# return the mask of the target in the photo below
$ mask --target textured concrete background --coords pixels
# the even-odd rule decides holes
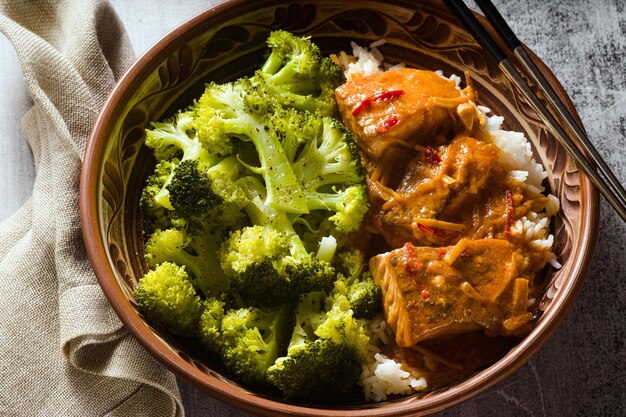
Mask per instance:
[[[603,200],[598,241],[591,271],[571,313],[557,331],[535,356],[514,374],[483,394],[441,414],[448,417],[463,416],[507,417],[512,416],[626,416],[626,227]],[[558,77],[573,100],[591,138],[620,179],[626,180],[626,14],[626,2],[619,0],[594,0],[590,1],[498,0],[494,1],[520,38],[543,59]],[[19,130],[19,120],[31,104],[12,48],[3,37],[0,41],[0,132],[0,221],[10,216],[30,196],[33,180],[33,162],[31,153]],[[128,31],[136,52],[140,53],[173,27],[217,1],[183,0],[163,3],[155,8],[150,0],[112,0]],[[180,386],[188,416],[224,416],[243,417],[249,415],[218,402],[181,381]]]

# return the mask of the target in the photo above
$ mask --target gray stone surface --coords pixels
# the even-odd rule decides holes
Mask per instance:
[[[591,271],[571,313],[557,331],[533,358],[514,374],[479,396],[440,414],[444,416],[626,416],[626,227],[603,200],[598,241]],[[622,0],[560,1],[525,0],[508,1],[497,0],[496,4],[518,34],[548,65],[561,81],[572,98],[590,136],[620,179],[626,180],[626,7]],[[0,54],[3,63],[0,67],[0,170],[0,220],[7,218],[29,197],[33,181],[32,154],[19,132],[19,120],[31,103],[22,81],[18,63],[10,45],[3,37],[0,41]],[[192,0],[165,2],[156,7],[148,0],[112,0],[125,24],[137,52],[141,52],[174,26],[215,2],[199,2]],[[188,416],[226,416],[241,417],[249,415],[218,402],[180,380],[180,387]]]

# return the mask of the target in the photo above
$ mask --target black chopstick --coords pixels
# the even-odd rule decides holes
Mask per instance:
[[[493,27],[504,40],[524,67],[525,71],[544,94],[556,113],[581,144],[584,150],[588,153],[592,163],[597,165],[597,169],[606,177],[610,185],[617,184],[614,190],[624,205],[626,202],[626,191],[621,187],[620,183],[591,142],[584,131],[572,115],[559,99],[557,94],[527,53],[522,44],[496,8],[490,0],[475,0]]]
[[[499,67],[524,95],[532,105],[557,139],[574,159],[581,170],[586,174],[626,223],[626,192],[597,151],[582,129],[528,55],[517,37],[490,0],[475,0],[485,14],[487,18],[520,62],[525,72],[546,97],[554,112],[576,138],[585,151],[589,154],[589,159],[581,152],[567,133],[544,104],[535,94],[524,79],[507,58],[506,55],[462,0],[443,0],[446,4],[478,42],[499,62]]]

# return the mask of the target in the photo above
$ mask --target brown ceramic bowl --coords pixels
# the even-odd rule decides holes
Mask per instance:
[[[84,237],[88,253],[101,286],[121,320],[145,347],[170,369],[215,397],[249,411],[267,415],[348,416],[394,416],[428,414],[450,407],[483,391],[517,369],[543,344],[569,311],[580,289],[590,263],[597,231],[598,195],[588,179],[577,170],[572,160],[496,66],[439,1],[366,0],[355,2],[328,0],[309,1],[237,0],[222,4],[199,15],[173,30],[137,61],[118,84],[101,111],[88,143],[80,186],[80,206]],[[226,81],[248,74],[261,63],[269,30],[280,29],[308,35],[327,53],[348,50],[351,39],[365,45],[384,37],[388,42],[380,48],[390,61],[407,63],[411,67],[443,70],[446,74],[470,72],[482,103],[506,118],[505,128],[524,132],[534,146],[535,156],[547,169],[549,186],[563,205],[554,222],[555,250],[563,268],[548,271],[541,306],[542,313],[533,331],[496,363],[459,383],[425,395],[414,395],[376,404],[360,401],[335,407],[288,404],[277,398],[247,390],[225,376],[218,365],[203,361],[197,353],[152,328],[139,313],[132,292],[146,268],[142,259],[143,247],[138,199],[147,171],[153,164],[150,154],[142,145],[144,127],[188,104],[201,93],[204,83],[211,80]],[[536,62],[572,110],[572,105],[562,88],[542,62]]]

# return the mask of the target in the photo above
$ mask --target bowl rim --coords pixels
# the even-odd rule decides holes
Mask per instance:
[[[164,54],[164,50],[215,16],[259,1],[231,0],[219,4],[199,13],[172,29],[137,58],[131,66],[118,81],[99,112],[87,142],[80,179],[79,200],[82,233],[88,257],[102,290],[121,321],[134,337],[155,357],[169,369],[205,392],[225,402],[250,412],[272,415],[323,416],[376,416],[428,414],[443,410],[475,396],[491,387],[512,373],[536,353],[557,328],[571,309],[581,289],[590,266],[598,231],[599,205],[599,194],[586,175],[579,171],[582,207],[588,210],[581,210],[579,235],[575,238],[580,242],[581,252],[572,269],[572,273],[563,283],[538,325],[500,360],[464,381],[445,390],[425,397],[416,402],[387,404],[358,409],[313,408],[276,401],[258,396],[244,389],[239,389],[205,373],[183,360],[158,337],[136,313],[115,280],[113,267],[108,261],[106,245],[101,236],[96,201],[100,168],[97,163],[103,156],[107,128],[115,119],[115,110],[124,100],[125,92],[134,84],[156,58]],[[549,68],[530,49],[526,48],[542,72],[547,75],[560,97],[581,122],[570,98]],[[485,24],[486,19],[477,13],[473,13]],[[436,3],[436,0],[428,0],[424,3]],[[484,25],[493,33],[490,25]]]

